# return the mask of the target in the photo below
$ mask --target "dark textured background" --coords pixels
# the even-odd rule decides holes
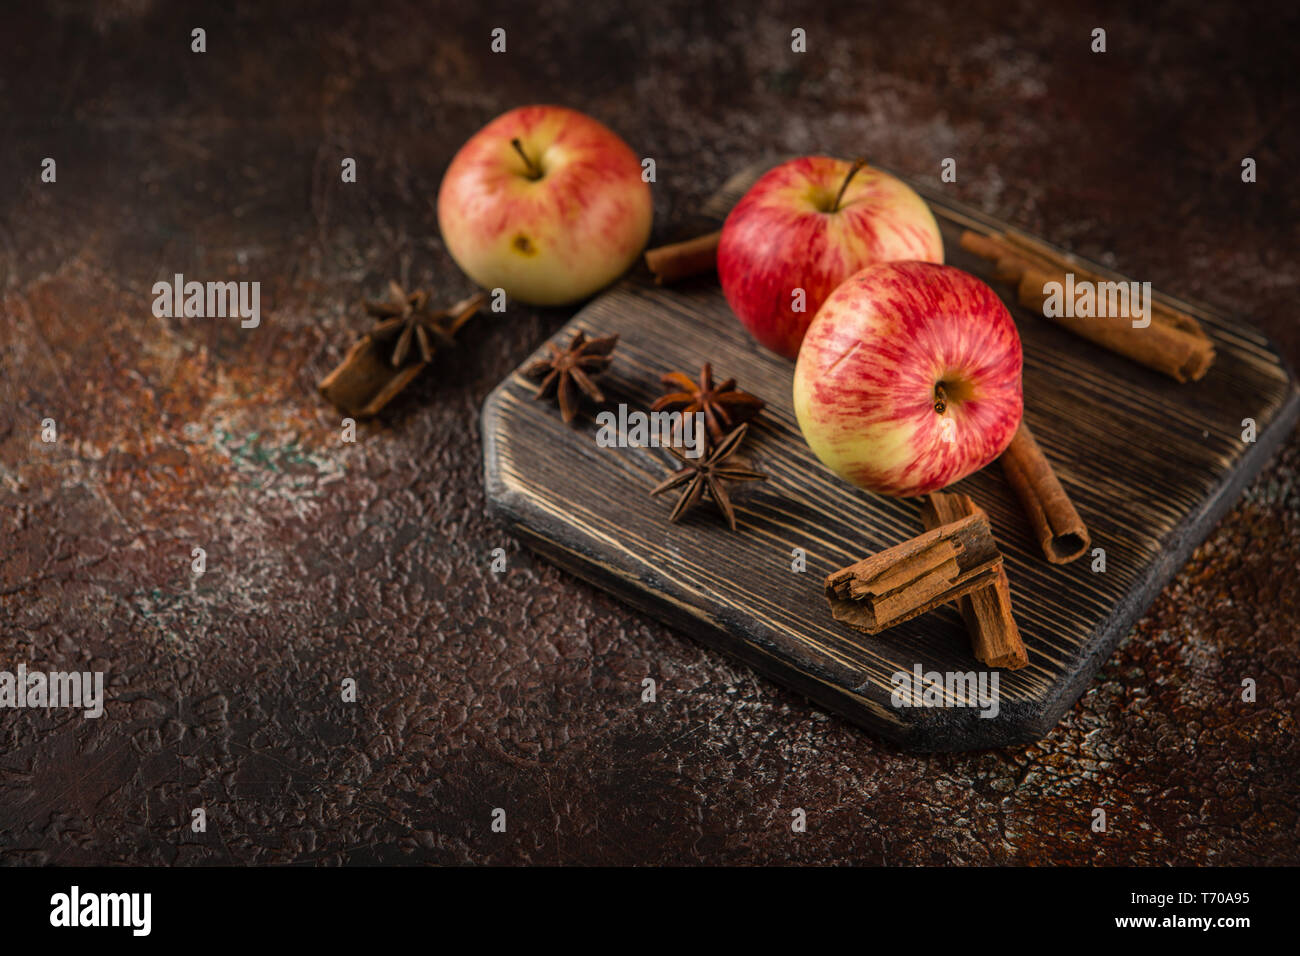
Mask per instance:
[[[0,669],[106,669],[109,711],[96,722],[60,710],[0,712],[0,857],[30,863],[514,862],[1299,863],[1297,581],[1300,564],[1300,443],[1294,438],[1146,615],[1062,724],[1037,746],[930,758],[904,755],[530,556],[484,515],[477,413],[487,392],[571,313],[520,309],[474,320],[459,350],[346,446],[314,386],[367,323],[354,304],[403,270],[448,302],[470,291],[439,241],[432,199],[454,149],[495,114],[528,101],[559,101],[598,116],[658,163],[656,236],[665,237],[741,164],[773,152],[857,154],[932,182],[944,156],[958,159],[956,197],[1170,291],[1250,316],[1297,362],[1297,216],[1296,12],[1171,5],[1137,23],[1125,2],[1064,14],[1027,2],[752,5],[722,13],[697,0],[600,6],[578,0],[486,12],[418,3],[220,4],[186,13],[158,0],[6,6],[0,28]],[[152,318],[150,285],[172,274],[262,282],[263,326],[244,332],[235,321]],[[208,549],[209,573],[195,581],[188,558],[194,545]],[[358,158],[359,184],[337,181],[342,156]],[[360,680],[360,704],[338,702],[343,677]],[[45,416],[60,422],[57,446],[36,440]],[[493,26],[508,28],[509,53],[488,52]],[[1108,29],[1108,54],[1088,53],[1092,27]],[[658,704],[638,702],[644,676],[661,682]],[[58,185],[39,184],[42,157],[57,158]],[[200,804],[210,820],[202,836],[182,826]],[[191,27],[208,29],[208,53],[189,53]],[[1243,185],[1238,164],[1255,156],[1260,182]],[[808,54],[789,52],[792,27],[808,31]],[[507,575],[487,570],[496,546],[509,552]],[[509,832],[490,833],[489,814],[507,807]],[[1258,704],[1239,701],[1242,678],[1258,681]],[[792,808],[808,810],[808,832],[790,832]],[[1109,833],[1088,829],[1096,806],[1107,809]]]

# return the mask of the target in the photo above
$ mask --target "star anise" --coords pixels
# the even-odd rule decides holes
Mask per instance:
[[[408,293],[397,282],[389,281],[389,299],[382,301],[369,301],[365,303],[366,312],[380,320],[369,333],[370,339],[383,349],[391,349],[389,361],[394,368],[400,368],[418,354],[419,361],[431,362],[436,347],[446,348],[454,345],[453,334],[469,316],[453,316],[449,310],[430,311],[428,294],[422,288]]]
[[[661,381],[664,386],[675,386],[677,390],[656,400],[651,411],[669,410],[681,412],[683,416],[703,412],[710,437],[714,443],[720,442],[723,436],[737,425],[754,418],[765,406],[765,402],[755,396],[737,389],[735,378],[730,378],[714,386],[711,364],[705,363],[701,370],[698,384],[681,372],[672,372],[663,376]]]
[[[671,453],[686,466],[649,492],[653,496],[686,485],[670,516],[670,521],[677,522],[703,495],[706,490],[722,512],[732,531],[736,530],[736,516],[723,482],[737,482],[766,480],[766,475],[726,462],[743,441],[750,426],[743,423],[701,458],[690,459],[674,446],[666,446]]]
[[[575,418],[580,404],[579,391],[597,403],[604,402],[604,395],[590,377],[605,371],[612,361],[612,354],[619,337],[615,335],[588,340],[583,332],[578,331],[567,349],[561,349],[552,342],[546,343],[551,356],[533,362],[524,371],[528,377],[543,377],[534,399],[542,399],[553,394],[557,399],[563,421],[568,424]]]

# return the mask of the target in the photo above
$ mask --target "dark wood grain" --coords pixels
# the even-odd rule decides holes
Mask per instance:
[[[917,501],[883,498],[853,489],[822,468],[801,438],[791,409],[792,364],[760,349],[731,314],[713,276],[663,289],[642,270],[589,304],[554,339],[565,342],[575,330],[621,336],[615,362],[601,384],[611,405],[648,408],[663,373],[712,360],[716,373],[769,401],[743,452],[770,480],[739,490],[734,499],[741,528],[734,535],[706,505],[676,525],[667,522],[668,503],[645,493],[668,473],[670,458],[658,449],[599,448],[590,405],[572,427],[563,426],[554,408],[531,400],[532,388],[518,371],[500,384],[483,407],[485,476],[490,507],[526,544],[562,566],[905,747],[922,750],[958,750],[1029,742],[1045,734],[1081,693],[1106,656],[1283,440],[1300,412],[1295,384],[1268,340],[1247,325],[1188,302],[1176,303],[1203,322],[1219,354],[1204,381],[1183,386],[1069,334],[1016,305],[1013,291],[992,282],[1014,314],[1024,343],[1026,418],[1105,556],[1105,572],[1095,572],[1088,557],[1063,567],[1045,563],[1019,505],[998,469],[988,469],[956,485],[987,511],[1003,552],[1030,666],[1000,675],[1001,708],[997,718],[980,717],[978,707],[894,708],[890,676],[899,671],[979,671],[957,610],[947,607],[870,638],[832,620],[821,587],[828,573],[921,532]],[[948,262],[991,281],[991,264],[958,248],[961,229],[1006,227],[919,187],[939,216]],[[708,206],[709,217],[718,222],[762,166],[734,178]],[[1257,422],[1256,442],[1241,440],[1246,417]],[[806,553],[807,572],[791,571],[795,548]]]

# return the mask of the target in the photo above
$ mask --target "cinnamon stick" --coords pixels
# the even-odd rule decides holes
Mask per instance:
[[[1044,314],[1043,303],[1048,299],[1043,287],[1050,282],[1065,284],[1067,273],[1073,273],[1076,279],[1098,284],[1120,281],[1102,274],[1032,238],[1013,232],[985,235],[967,229],[959,240],[963,249],[994,262],[994,279],[1015,282],[1020,303],[1086,339],[1183,382],[1202,379],[1215,357],[1214,345],[1194,317],[1154,299],[1150,304],[1150,325],[1134,328],[1130,317],[1118,316],[1081,317]]]
[[[915,538],[839,570],[826,579],[825,588],[834,619],[872,635],[995,582],[1003,560],[993,540],[987,518],[982,514],[975,514],[941,525]]]
[[[1090,538],[1086,527],[1026,424],[1022,421],[1017,433],[1001,457],[1003,471],[1020,500],[1048,562],[1062,564],[1075,560],[1088,550]]]
[[[387,356],[383,355],[369,336],[365,336],[352,346],[341,363],[317,384],[322,395],[344,414],[357,418],[373,417],[425,369],[426,363],[417,361],[398,369],[392,368]]]
[[[1049,316],[1052,321],[1087,339],[1163,373],[1180,382],[1199,380],[1208,369],[1214,358],[1213,346],[1201,337],[1189,333],[1169,322],[1159,320],[1153,309],[1150,326],[1135,329],[1127,316],[1101,316],[1081,317],[1066,315]],[[1017,286],[1020,304],[1042,313],[1047,294],[1043,292],[1046,282],[1064,282],[1063,278],[1030,268],[1024,271]]]
[[[654,275],[658,284],[665,284],[713,270],[716,266],[716,257],[721,234],[720,230],[696,238],[651,249],[645,253],[646,264]]]
[[[997,260],[1007,254],[1005,244],[992,237],[970,230],[964,230],[960,239],[960,244],[962,248],[982,258]]]
[[[1071,256],[1060,254],[1041,241],[1014,231],[1008,231],[1004,237],[1005,244],[1015,248],[1021,256],[1029,255],[1042,266],[1042,271],[1057,275],[1063,270],[1094,282],[1118,281],[1116,276],[1107,276],[1092,270]],[[1208,337],[1195,318],[1153,298],[1151,305],[1153,314],[1163,317],[1168,323],[1208,342]]]
[[[971,639],[974,656],[987,666],[1015,670],[1027,666],[1028,656],[1012,613],[1009,583],[1004,567],[1000,565],[993,583],[960,597],[957,603]],[[953,493],[935,492],[922,503],[921,516],[925,527],[930,530],[974,514],[985,515],[969,496]]]
[[[359,418],[375,416],[426,368],[428,363],[418,360],[394,369],[387,353],[378,348],[371,336],[367,334],[352,346],[341,363],[319,382],[318,391],[344,414]],[[446,336],[451,337],[484,305],[487,296],[477,293],[432,316]]]

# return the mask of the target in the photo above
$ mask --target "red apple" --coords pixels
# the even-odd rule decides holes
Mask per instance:
[[[850,483],[884,495],[915,496],[941,489],[992,462],[1010,443],[1022,418],[1022,351],[1017,329],[1005,304],[989,286],[957,268],[920,262],[899,262],[873,265],[851,276],[831,294],[817,314],[802,344],[794,377],[794,407],[802,433],[819,460]]]
[[[826,157],[808,157],[791,160],[765,173],[735,206],[724,224],[716,262],[721,285],[731,309],[761,344],[788,358],[795,358],[807,328],[823,302],[840,283],[861,268],[879,262],[899,260],[944,261],[940,231],[926,202],[901,180],[868,166]]]
[[[595,119],[559,106],[526,106],[502,114],[468,140],[453,159],[441,185],[437,202],[439,226],[449,253],[467,275],[484,288],[503,288],[509,297],[533,305],[561,305],[580,300],[609,284],[629,267],[645,246],[651,229],[652,201],[649,186],[642,179],[640,160],[619,137]]]

